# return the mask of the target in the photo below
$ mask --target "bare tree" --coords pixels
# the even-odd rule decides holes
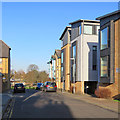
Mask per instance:
[[[27,72],[35,70],[38,71],[39,69],[39,67],[38,66],[34,64],[30,64],[28,67]]]

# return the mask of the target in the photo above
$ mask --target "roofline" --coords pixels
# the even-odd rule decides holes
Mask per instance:
[[[120,13],[120,10],[116,10],[118,11],[115,11],[111,13],[106,14],[95,19],[98,20],[114,15],[115,14],[116,14]]]
[[[11,51],[11,48],[2,40],[0,40],[3,44],[4,43]]]
[[[60,38],[58,39],[61,40],[62,40],[63,37],[68,28],[71,28],[71,26],[66,26],[66,27],[63,32]]]
[[[80,22],[84,22],[82,21],[87,22],[91,22],[96,23],[100,23],[100,21],[94,20],[89,20],[83,19],[79,19],[79,20],[69,23],[70,25]]]
[[[57,53],[56,51],[59,50],[60,51],[62,50],[56,49],[55,48],[54,57],[56,52]],[[56,54],[58,58],[59,58],[57,54]]]

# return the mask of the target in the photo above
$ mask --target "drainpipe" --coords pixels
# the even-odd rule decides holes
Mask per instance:
[[[84,21],[83,19],[82,32],[82,42],[81,40],[82,44],[81,49],[82,61],[83,63],[83,55],[82,50],[83,52],[83,46],[84,34]],[[81,76],[82,80],[81,78],[82,84],[82,93],[84,93],[84,81],[82,75],[83,77],[82,73],[83,74],[82,70],[83,72],[82,68],[83,70],[83,65],[82,63],[81,72]]]

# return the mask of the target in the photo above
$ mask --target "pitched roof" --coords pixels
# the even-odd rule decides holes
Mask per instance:
[[[62,57],[61,56],[61,50],[57,50],[59,49],[55,50],[55,52],[58,58]]]
[[[53,55],[50,57],[53,59],[55,59],[55,56]]]
[[[6,45],[10,50],[11,48],[2,40],[0,40],[1,43]]]
[[[68,28],[71,28],[71,26],[66,26],[66,27],[63,32],[60,38],[58,39],[61,40],[62,40],[63,37]]]
[[[109,13],[105,15],[101,16],[95,19],[98,20],[111,16],[116,14],[120,14],[120,10],[116,10],[118,11],[115,11],[111,13]]]

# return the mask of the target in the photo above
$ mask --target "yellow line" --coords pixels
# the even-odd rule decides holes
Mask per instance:
[[[9,118],[11,118],[13,111],[15,100],[16,99],[14,99],[11,112],[10,113]]]

